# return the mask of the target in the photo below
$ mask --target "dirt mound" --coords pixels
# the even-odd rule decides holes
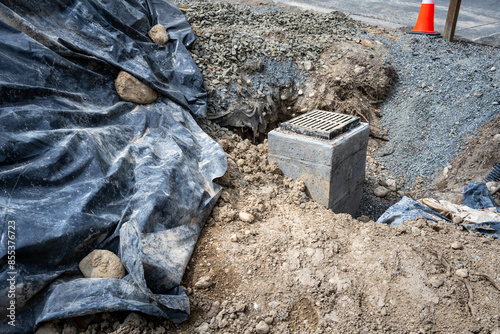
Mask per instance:
[[[282,176],[278,168],[267,161],[267,143],[256,145],[212,124],[205,122],[202,126],[216,138],[228,155],[228,172],[218,182],[225,187],[201,235],[182,282],[184,290],[188,293],[192,307],[190,321],[180,325],[149,317],[124,320],[126,313],[99,315],[93,319],[67,320],[55,324],[67,333],[80,331],[77,326],[89,326],[83,332],[121,333],[127,331],[141,333],[329,333],[384,331],[405,333],[444,332],[463,333],[467,332],[488,333],[500,330],[500,289],[500,278],[497,270],[500,260],[497,255],[500,241],[465,231],[461,226],[418,219],[399,227],[390,227],[370,221],[363,223],[345,214],[336,214],[311,201],[305,193],[304,183]]]

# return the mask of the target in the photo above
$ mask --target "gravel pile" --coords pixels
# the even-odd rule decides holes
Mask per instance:
[[[388,143],[381,149],[377,159],[399,179],[401,185],[408,189],[418,190],[429,185],[429,181],[448,164],[453,158],[467,147],[467,137],[474,136],[480,126],[500,114],[500,70],[500,49],[462,42],[449,42],[439,38],[419,35],[397,34],[397,38],[375,37],[384,43],[389,51],[386,61],[390,62],[398,72],[399,78],[390,96],[380,108],[383,126],[388,132]],[[367,34],[361,34],[365,39]]]
[[[237,6],[227,3],[215,3],[191,1],[183,1],[182,5],[190,8],[186,13],[186,17],[197,36],[197,40],[190,50],[195,61],[205,76],[205,84],[208,91],[220,84],[226,84],[239,79],[240,72],[246,70],[241,66],[248,58],[255,59],[262,57],[272,57],[278,59],[293,59],[299,62],[310,61],[316,61],[321,53],[324,46],[354,34],[358,23],[340,12],[333,12],[329,14],[319,14],[311,12],[288,12],[275,8],[250,7],[242,5]]]

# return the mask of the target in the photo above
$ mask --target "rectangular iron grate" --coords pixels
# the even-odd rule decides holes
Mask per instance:
[[[360,123],[359,117],[358,117],[321,110],[314,110],[280,124],[280,130],[286,130],[305,135],[329,140],[355,127]]]

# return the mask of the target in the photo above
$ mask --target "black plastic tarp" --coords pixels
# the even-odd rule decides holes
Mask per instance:
[[[32,332],[40,322],[105,311],[134,310],[180,322],[188,318],[190,303],[179,285],[201,229],[221,189],[211,181],[223,174],[227,166],[224,151],[199,128],[193,117],[204,117],[206,112],[206,93],[202,86],[202,76],[186,49],[194,40],[194,35],[180,10],[172,3],[163,0],[27,1],[0,1],[0,317],[0,333]],[[84,278],[78,268],[79,261],[94,249],[108,249],[120,257],[128,273],[125,279]],[[150,106],[121,101],[114,88],[114,80],[121,69],[128,72],[161,93],[160,98]],[[149,29],[158,22],[166,27],[170,40],[165,46],[156,45],[146,36]]]

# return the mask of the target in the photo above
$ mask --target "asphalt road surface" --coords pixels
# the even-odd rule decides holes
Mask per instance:
[[[364,20],[371,23],[397,28],[404,27],[414,27],[418,16],[421,4],[421,0],[296,0],[274,0],[278,2],[323,11],[339,10],[349,14],[354,18]],[[462,0],[456,29],[455,36],[481,43],[500,47],[500,0]],[[434,22],[436,32],[443,32],[449,4],[449,0],[435,0],[435,17]]]

